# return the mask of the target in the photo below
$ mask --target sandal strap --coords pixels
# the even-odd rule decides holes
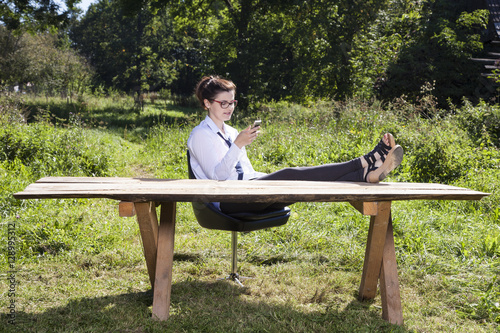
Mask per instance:
[[[384,143],[383,140],[380,140],[373,150],[364,156],[367,160],[369,159],[373,161],[374,164],[376,160],[376,159],[374,155],[378,153],[382,162],[384,162],[387,155],[392,148],[392,147]]]
[[[368,174],[369,176],[370,172],[374,171],[379,168],[375,167],[375,164],[372,164],[368,166],[364,179],[365,182],[367,182]]]
[[[367,177],[370,172],[376,170],[375,164],[377,160],[375,156],[376,153],[378,153],[382,162],[385,162],[385,158],[389,152],[392,148],[392,147],[384,143],[383,140],[380,140],[373,150],[362,157],[367,161],[368,165],[367,170],[368,170],[365,176],[365,182],[367,179]]]
[[[380,140],[376,147],[374,149],[374,153],[376,152],[381,156],[381,160],[384,162],[387,155],[392,148],[391,146],[387,145],[382,141],[384,140]]]

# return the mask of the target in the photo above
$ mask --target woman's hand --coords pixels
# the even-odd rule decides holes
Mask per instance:
[[[234,143],[235,144],[241,149],[245,146],[251,144],[255,139],[259,133],[260,126],[259,126],[252,128],[249,125],[247,128],[241,131],[235,140]]]

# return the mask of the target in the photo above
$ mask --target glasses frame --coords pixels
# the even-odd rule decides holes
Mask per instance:
[[[238,101],[236,100],[232,100],[231,102],[225,101],[220,101],[213,99],[210,101],[219,103],[222,109],[226,109],[229,108],[230,105],[234,105],[234,108],[236,108]],[[225,105],[227,106],[224,106]]]

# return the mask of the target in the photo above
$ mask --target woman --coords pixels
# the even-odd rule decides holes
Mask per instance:
[[[202,78],[196,87],[196,95],[202,107],[208,111],[206,118],[192,131],[187,143],[190,156],[190,164],[196,179],[237,180],[295,180],[318,181],[345,181],[377,183],[382,180],[401,163],[403,156],[403,150],[400,146],[395,144],[393,136],[388,132],[371,152],[363,156],[347,162],[328,164],[318,166],[287,168],[268,174],[255,171],[247,156],[245,147],[253,142],[258,136],[260,127],[253,127],[249,126],[240,132],[224,123],[230,119],[238,102],[235,99],[236,85],[231,81],[215,76]],[[261,211],[266,209],[282,207],[292,203],[277,203],[273,204],[257,203],[240,204],[236,203],[220,203],[219,208],[227,214],[246,211]]]

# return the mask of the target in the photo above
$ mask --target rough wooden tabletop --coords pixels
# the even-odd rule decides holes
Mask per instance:
[[[77,198],[108,198],[122,201],[141,202],[151,201],[164,202],[170,201],[185,202],[199,201],[208,202],[216,201],[237,202],[329,202],[419,200],[478,200],[490,194],[468,189],[440,184],[424,183],[381,183],[377,184],[346,182],[275,181],[223,181],[207,180],[173,179],[125,178],[115,177],[45,177],[30,185],[23,191],[13,194],[16,199]]]

